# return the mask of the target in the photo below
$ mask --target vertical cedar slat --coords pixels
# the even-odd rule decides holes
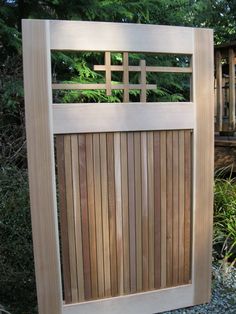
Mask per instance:
[[[134,135],[134,149],[135,179],[135,197],[136,219],[136,257],[137,267],[136,271],[137,281],[137,292],[143,291],[142,290],[142,203],[141,176],[141,143],[140,132],[135,132]]]
[[[71,286],[70,271],[69,250],[68,227],[67,215],[66,192],[65,172],[65,168],[64,139],[64,135],[56,135],[56,142],[57,164],[58,183],[59,195],[59,204],[60,212],[59,210],[60,218],[60,229],[62,237],[61,238],[61,245],[62,267],[63,273],[64,293],[64,297],[65,303],[72,303]]]
[[[184,253],[184,281],[185,283],[189,283],[190,277],[190,240],[191,242],[190,235],[190,222],[191,216],[190,218],[191,202],[191,134],[189,130],[185,131],[184,148],[185,152],[184,153],[185,159],[184,157],[185,171],[184,183],[185,185],[185,199],[184,204],[185,202],[184,215],[184,248],[185,246]]]
[[[85,135],[78,135],[79,153],[79,163],[80,181],[80,185],[81,207],[82,229],[82,240],[83,250],[84,272],[84,291],[86,300],[91,299],[91,282],[90,263],[89,240],[89,232],[88,209],[87,189],[86,166],[86,150]]]
[[[148,165],[148,200],[149,222],[149,226],[148,224],[149,232],[149,266],[148,264],[149,272],[149,289],[154,289],[154,278],[155,274],[154,267],[154,231],[155,222],[154,207],[154,157],[153,136],[153,132],[147,132],[147,145],[148,157],[147,155],[148,161],[147,159]],[[159,278],[160,276],[160,261],[159,263]],[[161,248],[159,243],[159,247],[157,251]],[[159,214],[160,212],[160,206],[159,208]],[[160,178],[160,174],[159,172],[159,176]],[[160,218],[159,221],[160,223]],[[160,235],[159,238],[160,240]],[[159,255],[160,257],[160,252]]]
[[[108,197],[107,174],[107,164],[106,141],[106,135],[107,134],[104,133],[100,134],[100,148],[101,170],[101,180],[102,202],[102,209],[103,231],[103,237],[104,259],[104,272],[105,296],[107,297],[111,296],[111,285],[110,262],[110,255],[109,232],[109,226],[108,203]]]
[[[83,264],[83,260],[82,245],[81,238],[82,234],[81,227],[81,208],[80,204],[79,181],[79,177],[78,144],[77,135],[71,135],[71,151],[72,157],[71,161],[72,165],[72,170],[73,192],[73,196],[74,218],[74,227],[75,237],[76,257],[76,261],[75,261],[77,272],[78,295],[78,301],[84,301],[84,283]]]
[[[95,206],[96,226],[96,230],[97,252],[97,260],[98,282],[98,295],[100,298],[104,297],[104,271],[103,248],[103,239],[102,216],[101,193],[101,179],[100,156],[100,151],[99,134],[93,134],[93,151],[94,173],[94,194]]]
[[[89,237],[90,243],[89,247],[90,251],[91,269],[91,288],[92,298],[98,298],[98,283],[97,262],[96,239],[96,218],[95,213],[94,194],[94,190],[93,157],[93,147],[92,134],[86,134],[86,161],[87,183],[87,191],[88,205],[89,227]]]
[[[167,217],[166,216],[167,206],[166,202],[167,194],[167,181],[166,176],[167,172],[166,169],[167,165],[166,136],[166,131],[161,131],[160,134],[160,149],[161,153],[160,160],[160,164],[161,170],[160,168],[161,180],[161,288],[162,288],[166,287],[166,283],[167,277],[166,279],[167,261],[167,254],[166,247],[167,249],[166,233],[167,235],[166,221]]]
[[[230,131],[234,131],[235,127],[235,55],[234,50],[235,49],[231,48],[229,50],[229,129]]]
[[[72,302],[78,302],[78,290],[77,281],[76,260],[75,237],[74,221],[73,196],[73,182],[72,178],[71,147],[71,138],[69,134],[64,137],[64,143],[65,165],[65,171],[66,193],[67,214],[68,228],[69,250],[70,268],[71,282],[71,286]]]
[[[167,260],[167,286],[171,286],[172,284],[172,270],[173,260],[172,262],[173,254],[173,245],[172,240],[173,242],[173,210],[172,206],[173,192],[173,135],[172,131],[167,131],[167,170],[166,174],[167,178],[167,197],[166,195],[167,201],[166,199],[167,207]]]
[[[178,262],[179,268],[179,284],[183,284],[184,282],[184,197],[185,193],[184,176],[184,131],[180,130],[182,131],[179,131],[179,227],[179,245],[178,249],[179,255],[179,264]]]
[[[123,79],[124,89],[123,94],[123,102],[129,102],[129,86],[128,88],[129,80],[129,69],[128,71],[129,61],[128,52],[124,52],[123,55]]]
[[[129,244],[130,250],[130,292],[134,294],[137,290],[136,275],[136,268],[137,270],[136,262],[136,226],[135,203],[135,180],[134,157],[134,134],[133,132],[129,132],[127,136],[128,146],[127,148],[128,152],[128,189],[129,195],[128,193],[129,201],[129,232],[130,246]]]
[[[111,292],[112,296],[117,295],[117,288],[118,290],[117,281],[117,269],[116,246],[116,217],[115,194],[115,185],[114,162],[114,135],[111,133],[107,133],[107,164],[108,186],[108,197],[109,219],[110,241],[110,251],[111,273]]]
[[[128,196],[129,198],[128,191],[128,159],[127,135],[124,131],[121,134],[121,178],[122,198],[123,220],[123,237],[124,271],[124,293],[126,294],[130,293],[130,264],[129,253],[129,227],[130,229],[129,220],[129,211]]]
[[[149,216],[148,209],[148,191],[147,168],[147,132],[141,132],[141,177],[142,183],[141,181],[142,199],[142,290],[144,291],[148,290],[149,286],[149,261],[148,257],[149,253],[149,236],[148,238],[149,233],[148,214]]]
[[[155,261],[154,285],[155,289],[159,289],[162,281],[162,287],[166,286],[165,285],[165,271],[163,268],[165,262],[162,258],[161,252],[163,251],[166,255],[165,248],[165,236],[166,232],[161,225],[161,221],[165,223],[165,217],[161,215],[165,212],[165,203],[164,205],[165,197],[165,176],[161,178],[161,174],[163,176],[165,172],[166,163],[165,158],[166,151],[165,150],[165,133],[156,131],[154,132],[153,141],[154,167],[153,171],[154,175],[154,222],[155,220],[154,229],[154,263]],[[161,202],[161,192],[163,196],[162,203]],[[161,166],[164,167],[161,173]],[[161,153],[161,147],[162,149],[162,156]],[[163,210],[161,213],[161,209]]]
[[[173,284],[175,287],[178,283],[178,271],[179,267],[178,262],[178,241],[179,221],[179,217],[178,213],[179,209],[179,187],[178,183],[179,177],[179,139],[178,137],[179,131],[173,131],[173,265],[172,269],[173,273]]]
[[[115,179],[115,186],[116,208],[116,233],[117,255],[117,268],[118,290],[118,295],[122,295],[124,293],[124,289],[123,266],[124,268],[123,261],[123,236],[122,211],[121,178],[121,152],[120,133],[116,132],[115,134],[114,132],[114,157]]]

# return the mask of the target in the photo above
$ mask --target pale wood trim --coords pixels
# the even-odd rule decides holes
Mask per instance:
[[[194,303],[204,303],[210,301],[211,289],[211,270],[212,248],[213,193],[213,178],[214,156],[214,83],[213,44],[213,31],[209,30],[195,29],[195,53],[193,57],[193,81],[195,105],[196,125],[193,135],[194,150],[193,153],[193,174],[194,178],[193,197],[193,243],[192,245],[193,255],[192,271],[194,288]]]
[[[109,104],[101,103],[99,104],[53,104],[54,133],[59,134],[87,132],[101,132],[145,130],[157,130],[180,129],[190,129],[194,128],[194,108],[193,103],[126,103]]]
[[[143,84],[111,84],[111,81],[108,81],[108,83],[104,84],[91,84],[93,83],[88,84],[84,84],[78,83],[80,84],[75,83],[61,84],[52,84],[52,89],[56,90],[60,89],[65,90],[92,90],[96,89],[101,90],[108,90],[108,91],[107,95],[111,95],[111,90],[120,90],[125,89],[132,90],[141,89],[143,88]],[[154,89],[154,90],[158,87],[154,84],[146,84],[145,87],[150,90]],[[105,71],[108,73],[106,76],[107,81],[109,79],[109,73],[111,72]]]
[[[222,127],[223,109],[223,104],[222,85],[222,65],[221,60],[222,62],[222,56],[220,51],[217,51],[216,54],[216,80],[217,84],[216,86],[217,90],[216,94],[217,108],[217,123],[218,131],[222,131]]]
[[[115,23],[93,22],[71,21],[62,21],[50,20],[51,44],[51,50],[72,50],[95,51],[118,51],[168,53],[191,54],[193,53],[193,28],[180,27],[176,26],[160,26],[156,25]]]
[[[234,63],[235,57],[235,53],[233,49],[229,49],[229,130],[231,130],[231,131],[235,129],[235,61]]]
[[[56,197],[55,174],[54,151],[52,123],[52,114],[51,77],[50,50],[49,21],[41,21],[23,20],[23,52],[24,74],[25,105],[26,123],[28,167],[30,191],[31,213],[34,251],[35,268],[38,302],[38,310],[40,314],[62,313],[62,297],[61,276],[57,212]]]
[[[164,72],[169,73],[167,72],[174,73],[192,73],[192,67],[178,67],[158,66],[146,66],[146,72]],[[139,66],[128,66],[128,64],[126,65],[111,65],[111,71],[116,72],[124,71],[126,70],[130,72],[139,72],[141,71],[141,67]],[[94,71],[104,71],[106,70],[106,66],[104,65],[94,65]],[[129,53],[125,53],[123,54],[127,54]]]
[[[90,313],[103,314],[117,314],[124,313],[135,314],[154,313],[166,311],[178,308],[188,307],[194,304],[193,293],[193,285],[184,285],[182,286],[174,287],[160,290],[133,294],[126,296],[112,297],[114,298],[85,302],[79,304],[69,305],[63,305],[63,314],[86,314]]]
[[[129,102],[129,91],[128,87],[129,81],[129,63],[129,57],[127,52],[124,52],[123,55],[123,66],[122,64],[123,72],[123,79],[124,87],[123,102]]]

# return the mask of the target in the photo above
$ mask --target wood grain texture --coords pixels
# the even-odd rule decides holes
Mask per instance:
[[[94,192],[95,206],[96,228],[97,253],[97,261],[98,283],[98,297],[100,298],[104,297],[104,266],[103,243],[103,232],[102,215],[102,211],[101,188],[101,178],[100,155],[100,147],[99,134],[93,134],[93,146],[94,178]]]
[[[112,51],[116,52],[120,51],[141,52],[168,53],[177,53],[192,54],[194,49],[193,40],[193,28],[166,26],[118,23],[91,22],[73,21],[62,21],[50,20],[51,44],[51,49],[57,50],[108,51]]]
[[[84,269],[83,267],[84,273],[84,293],[86,299],[91,299],[91,267],[90,263],[89,240],[89,230],[88,209],[87,188],[86,165],[86,146],[85,135],[78,135],[79,155],[79,161],[80,183],[80,194],[81,208],[82,230],[82,237],[83,253]]]
[[[82,133],[128,131],[169,130],[188,129],[194,129],[194,107],[193,103],[173,103],[175,102],[169,103],[115,103],[109,104],[105,103],[93,104],[53,104],[53,130],[55,134],[61,134]]]
[[[56,154],[57,170],[58,186],[59,196],[60,218],[60,229],[62,234],[65,235],[61,239],[61,248],[63,276],[64,287],[63,291],[64,299],[66,303],[72,303],[71,289],[70,270],[69,250],[68,227],[67,215],[66,196],[65,168],[64,140],[64,136],[59,134],[56,138]]]
[[[107,137],[107,158],[108,190],[108,199],[109,217],[110,239],[110,251],[111,273],[111,295],[113,296],[117,295],[118,288],[117,277],[117,262],[116,239],[116,211],[115,188],[115,180],[114,157],[114,134],[108,132]]]
[[[193,192],[193,261],[193,275],[192,279],[195,291],[194,294],[195,296],[194,301],[196,304],[210,301],[211,289],[212,231],[213,213],[213,186],[214,164],[214,103],[213,99],[214,95],[214,85],[213,38],[213,30],[207,30],[195,29],[194,34],[195,46],[193,68],[195,97],[196,105],[196,126],[193,135],[193,155],[193,175],[194,179]]]
[[[95,211],[94,188],[94,175],[93,152],[93,134],[86,134],[86,163],[87,185],[88,211],[89,225],[90,227],[89,232],[90,236],[89,237],[89,242],[90,240],[89,246],[91,262],[91,291],[93,299],[98,297],[98,277],[97,258],[97,254],[96,231],[96,216]]]
[[[84,301],[112,296],[117,296],[181,285],[189,283],[191,279],[191,195],[192,187],[191,162],[192,138],[190,129],[178,131],[163,131],[102,133],[59,136],[57,140],[58,152],[63,155],[59,161],[60,171],[64,170],[68,178],[58,177],[61,182],[62,187],[71,184],[72,188],[67,190],[66,205],[62,209],[62,213],[66,210],[67,216],[61,215],[61,224],[64,231],[66,225],[69,233],[61,240],[69,242],[69,266],[65,270],[64,278],[69,278],[70,286],[65,286],[67,295],[75,294],[79,301]],[[67,304],[71,302],[71,298],[66,300]],[[61,198],[65,197],[62,190]]]
[[[59,253],[59,241],[57,215],[54,151],[53,140],[52,113],[51,105],[52,101],[50,89],[51,82],[50,37],[49,21],[44,21],[22,20],[23,42],[24,87],[26,122],[27,148],[31,214],[34,250],[34,261],[36,280],[38,307],[39,314],[49,314],[53,312],[58,314],[62,314],[62,300],[61,271]]]
[[[104,273],[105,295],[106,297],[111,296],[111,280],[110,257],[110,238],[109,221],[108,202],[108,198],[107,163],[107,149],[106,134],[102,133],[104,134],[100,134],[100,149],[101,171],[101,181],[102,203],[102,209],[103,231],[103,239],[104,261]]]
[[[159,290],[161,286],[165,285],[163,282],[163,266],[160,265],[163,261],[161,255],[163,251],[166,254],[163,248],[163,246],[165,243],[165,233],[162,225],[161,225],[164,219],[165,211],[165,207],[163,202],[163,198],[161,199],[161,194],[165,199],[165,191],[163,191],[163,187],[165,190],[165,183],[160,175],[165,175],[161,171],[161,167],[165,166],[164,161],[165,163],[164,155],[165,145],[163,145],[164,137],[163,139],[164,133],[158,132],[154,132],[153,137],[153,149],[154,169],[152,170],[154,177],[154,288]],[[163,171],[166,169],[162,167]],[[164,236],[162,240],[161,236]]]
[[[81,212],[80,196],[79,171],[79,165],[78,146],[78,142],[77,135],[71,135],[71,160],[72,168],[71,166],[72,176],[73,198],[73,204],[74,224],[75,240],[76,266],[77,279],[78,291],[78,300],[83,302],[84,298],[84,277],[83,268],[84,270],[83,261],[83,255],[81,238],[82,238]],[[70,226],[70,224],[67,225]]]

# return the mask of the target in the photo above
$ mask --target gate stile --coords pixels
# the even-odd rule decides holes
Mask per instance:
[[[208,302],[210,298],[211,282],[211,263],[213,187],[213,30],[181,27],[112,23],[59,21],[23,20],[23,48],[26,124],[32,224],[39,314],[108,313],[153,313]],[[94,71],[105,71],[105,84],[52,84],[50,56],[52,50],[87,51],[102,51],[105,56],[104,65],[94,65]],[[191,102],[147,102],[147,90],[157,89],[155,84],[147,84],[147,72],[191,73]],[[123,103],[53,104],[52,89],[103,89],[109,97],[114,89],[123,90]],[[129,64],[129,52],[179,54],[191,55],[191,65],[185,68],[154,66],[147,65],[144,59],[135,66]],[[54,135],[56,140],[62,257],[63,290],[60,263],[55,174]],[[123,83],[112,84],[111,75],[113,71],[123,72]],[[111,52],[122,52],[122,65],[112,65]],[[129,91],[140,89],[140,102],[130,103]],[[136,84],[129,83],[129,72],[140,72],[140,82]]]

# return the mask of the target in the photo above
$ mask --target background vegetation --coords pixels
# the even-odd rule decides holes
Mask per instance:
[[[118,22],[192,26],[215,28],[215,43],[220,43],[236,38],[236,0],[230,0],[105,0],[44,0],[40,1],[32,0],[0,0],[0,99],[1,135],[0,176],[1,180],[0,199],[0,304],[10,311],[16,314],[32,314],[36,307],[36,300],[29,205],[28,198],[26,147],[24,124],[23,86],[22,65],[21,34],[21,19],[25,18],[54,19],[67,19],[97,21],[111,21]],[[235,258],[235,210],[236,204],[235,197],[236,189],[233,179],[223,180],[219,177],[216,181],[215,216],[215,258],[232,262]],[[79,55],[66,55],[62,53],[57,53],[52,56],[53,79],[62,80],[82,81],[101,80],[99,76],[92,71],[90,65],[95,61],[99,62],[99,56],[92,56],[86,53]],[[168,77],[161,80],[165,83],[165,89],[160,86],[158,91],[160,99],[167,99],[173,95],[177,101],[182,97],[186,98],[184,85],[178,85],[176,79]],[[71,93],[58,94],[58,92],[53,95],[56,100],[71,101],[76,97],[83,101],[87,100],[96,101],[106,96],[94,92],[80,95]],[[119,93],[112,95],[114,101],[119,100]],[[119,56],[117,53],[114,57],[114,62],[119,62]],[[62,78],[61,73],[69,74]]]

